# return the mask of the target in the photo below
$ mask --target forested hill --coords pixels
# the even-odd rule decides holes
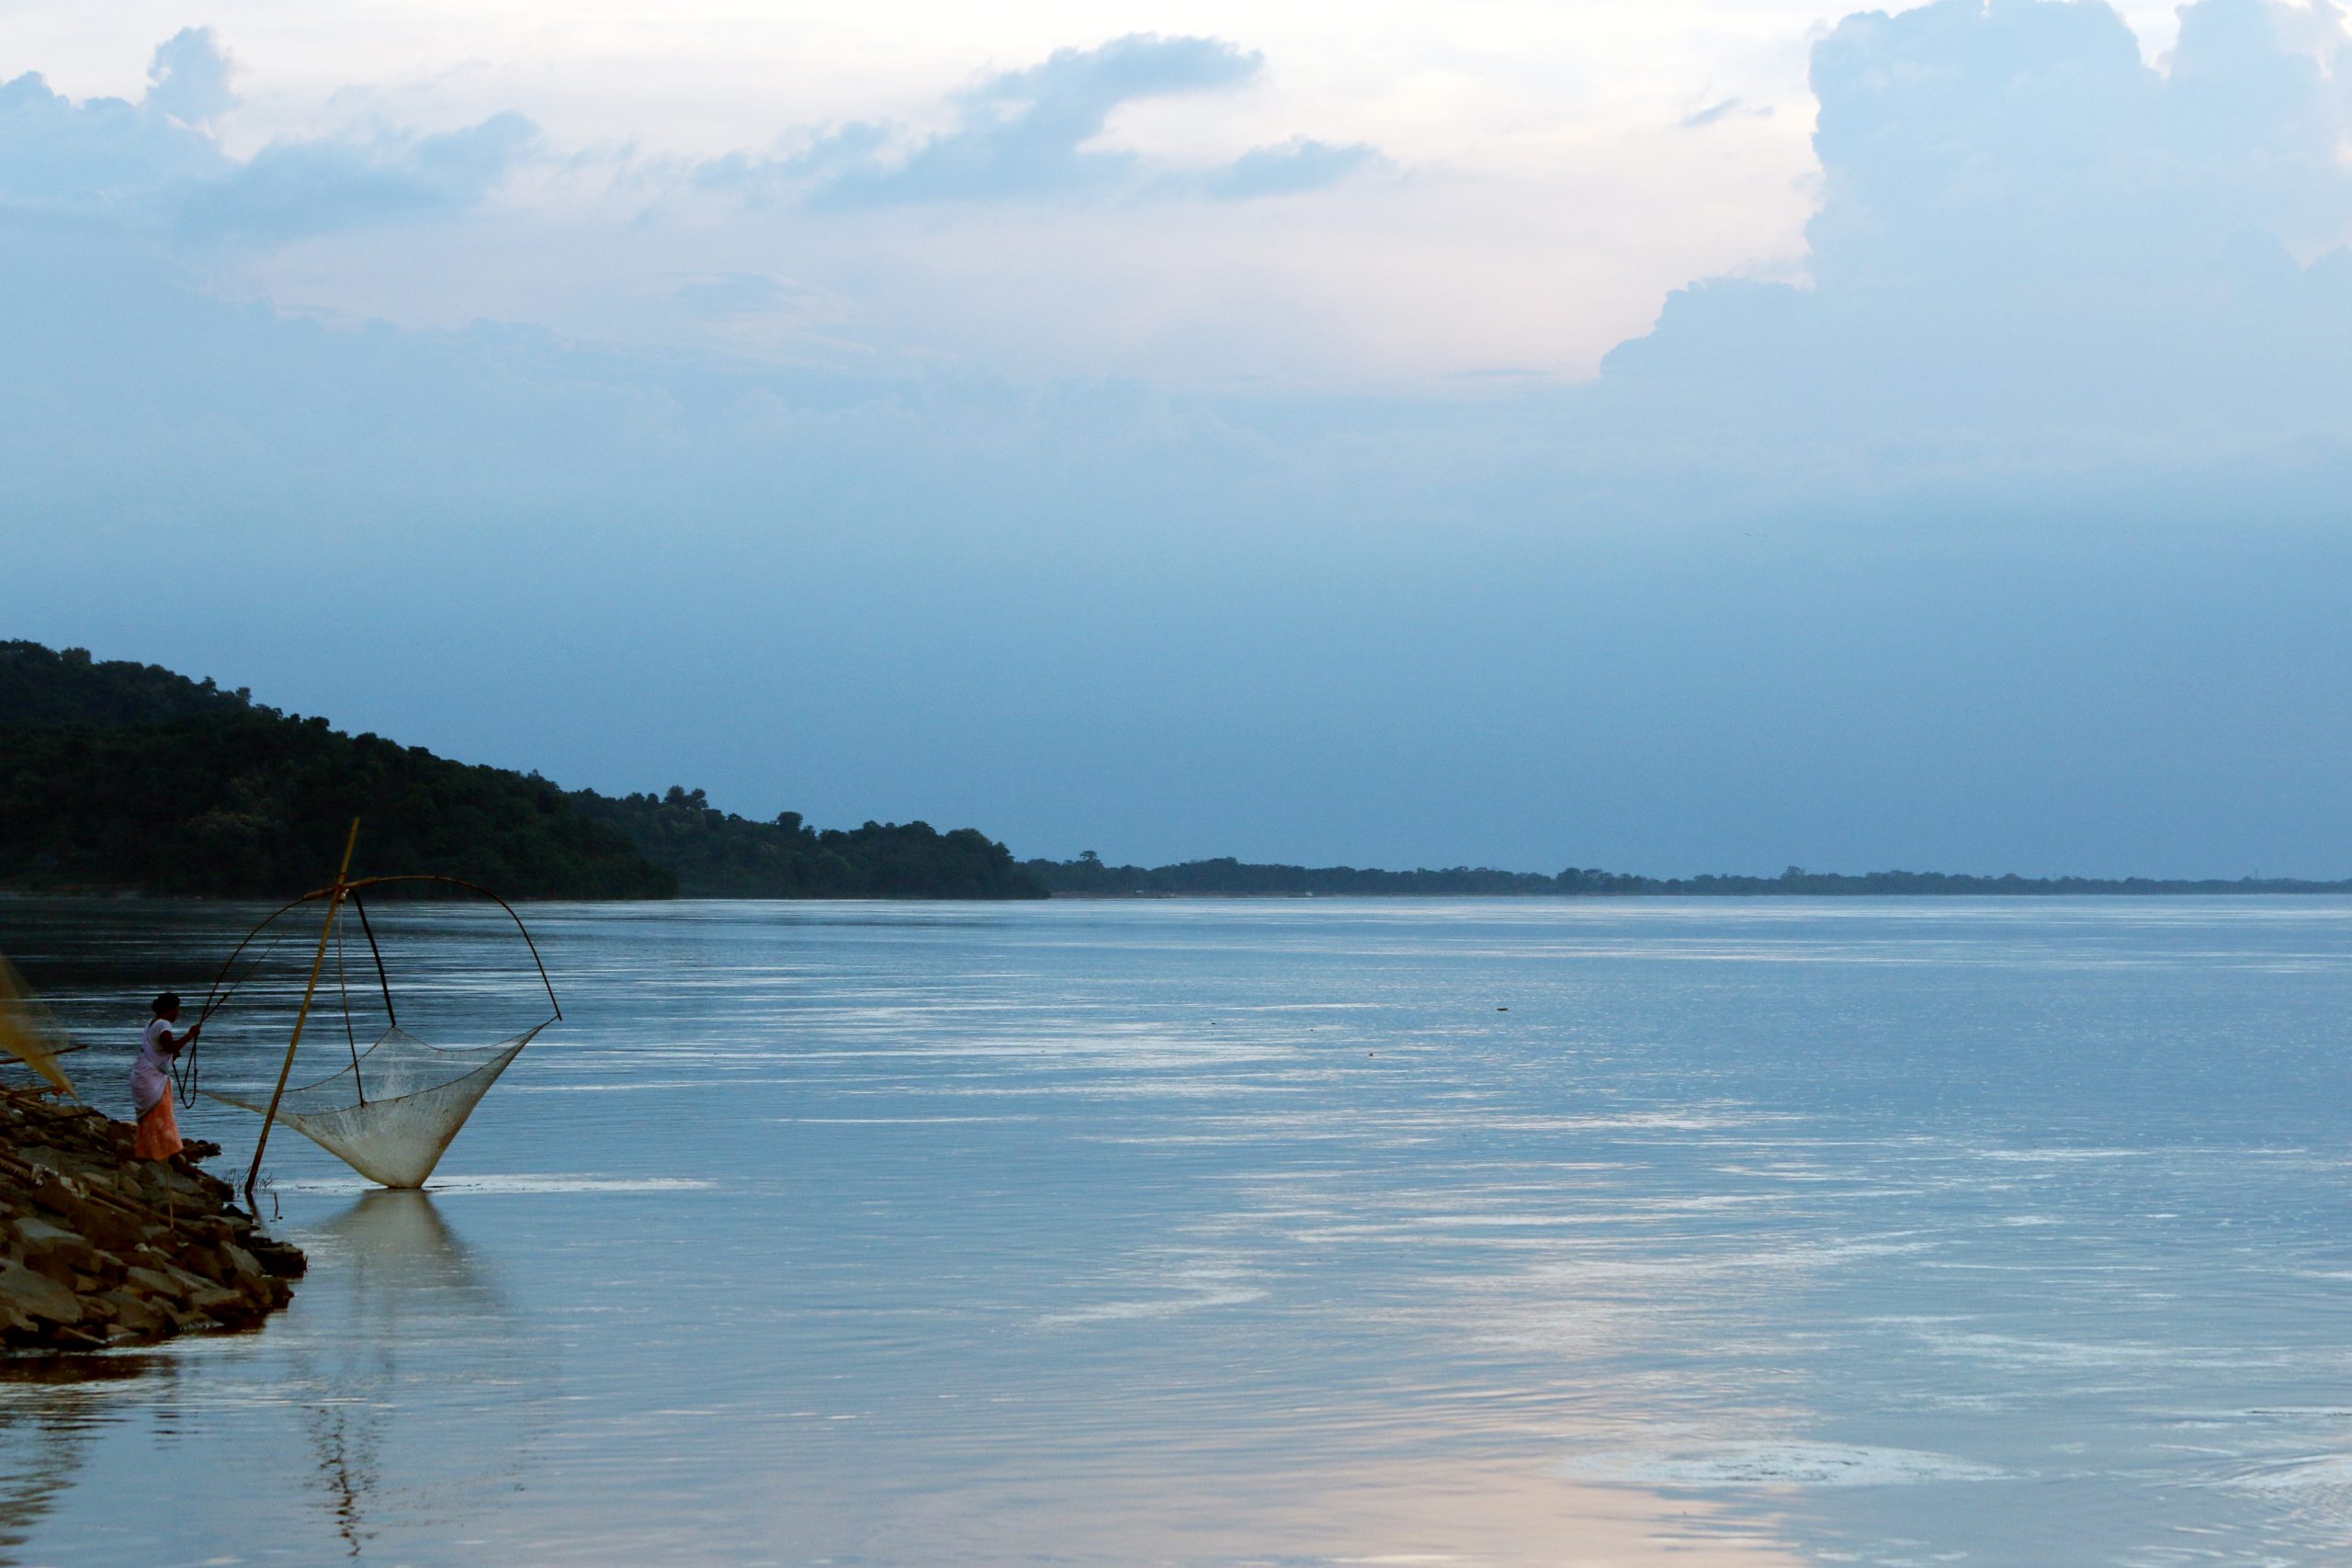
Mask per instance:
[[[1075,897],[1584,896],[1724,897],[2181,895],[2352,893],[2352,881],[2325,882],[2248,878],[2234,880],[1987,876],[1894,871],[1855,874],[1812,873],[1792,866],[1777,876],[1713,875],[1670,879],[1572,867],[1555,874],[1469,868],[1403,871],[1250,863],[1225,857],[1161,866],[1110,865],[1090,853],[1070,862],[1031,860],[1023,867],[1055,895]]]
[[[436,872],[477,880],[509,897],[600,898],[706,897],[1005,898],[1044,896],[1004,849],[971,829],[941,835],[923,823],[817,832],[791,815],[756,823],[710,808],[698,790],[612,799],[508,770],[466,764],[367,734],[354,736],[155,666],[93,660],[87,651],[0,640],[0,887],[19,890],[119,890],[218,897],[288,897],[327,881],[351,817],[364,818],[355,872]]]
[[[649,857],[675,874],[687,896],[713,897],[920,897],[990,899],[1046,897],[1046,890],[1017,865],[1005,847],[969,827],[941,833],[921,821],[899,825],[867,822],[855,829],[813,829],[797,812],[785,812],[770,823],[749,819],[709,807],[703,791],[673,786],[662,797],[645,793],[616,798],[580,790],[567,797],[582,816],[619,831]]]

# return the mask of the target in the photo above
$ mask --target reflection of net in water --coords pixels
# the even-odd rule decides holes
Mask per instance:
[[[435,1208],[432,1191],[374,1189],[311,1232],[319,1264],[304,1289],[313,1296],[306,1323],[286,1325],[285,1404],[297,1413],[311,1450],[314,1498],[349,1557],[363,1563],[399,1542],[390,1561],[439,1561],[468,1556],[449,1543],[448,1532],[475,1533],[462,1522],[503,1507],[528,1480],[529,1454],[548,1419],[561,1373],[543,1337],[526,1332],[511,1301]],[[327,1543],[321,1539],[303,1560],[328,1562]]]
[[[345,1161],[363,1175],[390,1188],[421,1188],[482,1096],[546,1024],[496,1044],[469,1050],[432,1047],[396,1025],[388,1029],[349,1066],[316,1083],[285,1091],[277,1117]],[[266,1114],[266,1103],[207,1089],[212,1099]]]

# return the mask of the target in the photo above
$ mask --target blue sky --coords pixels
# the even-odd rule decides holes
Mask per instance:
[[[2334,8],[2213,0],[2169,10],[2013,0],[1860,14],[1678,4],[1342,13],[1013,6],[983,20],[903,4],[855,23],[808,6],[743,17],[689,6],[655,28],[624,10],[386,6],[345,37],[274,3],[152,17],[145,40],[37,3],[0,16],[0,599],[10,633],[160,661],[442,750],[613,789],[698,784],[736,810],[979,824],[1025,852],[1700,871],[1840,868],[2345,874],[2346,436],[2352,434],[2352,75]]]

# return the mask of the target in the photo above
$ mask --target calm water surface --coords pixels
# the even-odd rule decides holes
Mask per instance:
[[[0,1373],[0,1562],[23,1564],[437,1563],[2322,1563],[2352,1561],[2352,1263],[2345,1046],[2352,906],[2333,899],[2202,901],[1187,902],[1020,907],[734,905],[544,908],[531,914],[568,1011],[485,1102],[426,1195],[375,1192],[300,1138],[272,1139],[272,1201],[313,1263],[290,1311],[260,1333]],[[0,944],[96,1047],[74,1059],[90,1097],[119,1114],[144,997],[167,983],[198,993],[250,912],[226,907],[0,901]],[[379,912],[406,1022],[440,1044],[484,1043],[540,1016],[494,922],[464,910]],[[283,997],[258,985],[207,1035],[207,1080],[225,1089],[264,1077]],[[243,1161],[253,1119],[207,1101],[183,1119]],[[337,1017],[309,1060],[322,1077],[345,1047]]]

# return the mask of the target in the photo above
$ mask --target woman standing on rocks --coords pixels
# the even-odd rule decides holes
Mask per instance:
[[[141,1050],[131,1071],[130,1083],[138,1121],[133,1154],[141,1158],[168,1159],[185,1147],[177,1131],[174,1107],[171,1065],[182,1048],[195,1041],[200,1033],[201,1023],[175,1037],[169,1027],[181,1016],[181,999],[176,993],[166,992],[155,998]]]

